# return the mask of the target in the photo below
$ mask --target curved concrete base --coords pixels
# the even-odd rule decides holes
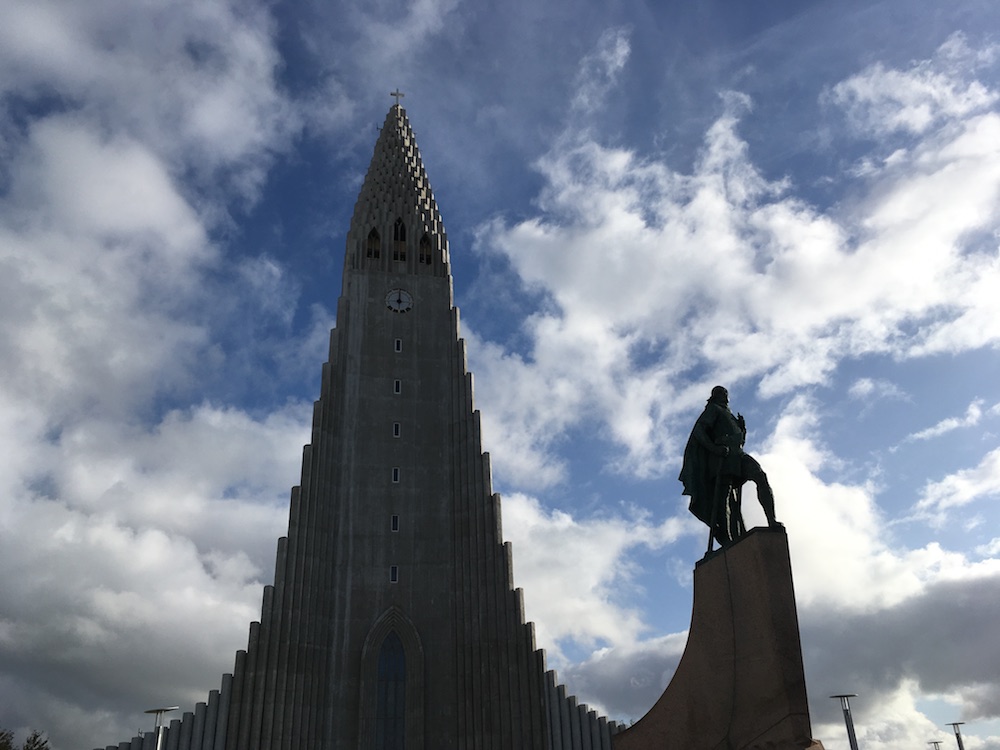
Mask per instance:
[[[694,607],[687,645],[671,682],[652,709],[638,723],[613,737],[613,750],[797,750],[823,747],[812,739],[787,539],[783,529],[758,528],[724,551],[720,551],[696,564],[694,579]]]

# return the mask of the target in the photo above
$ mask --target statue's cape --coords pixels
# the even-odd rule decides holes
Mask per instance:
[[[678,478],[683,484],[683,494],[690,496],[689,510],[700,520],[708,525],[712,526],[712,507],[717,475],[720,469],[727,474],[738,475],[742,452],[742,433],[735,418],[728,409],[710,402],[699,418],[689,437],[685,448],[682,468]],[[699,442],[694,434],[700,425],[712,443],[726,445],[731,449],[725,460],[713,454]]]
[[[689,510],[705,524],[711,525],[712,501],[716,478],[716,474],[719,462],[691,435],[688,440],[684,453],[684,459],[679,479],[683,484],[683,494],[690,496]]]

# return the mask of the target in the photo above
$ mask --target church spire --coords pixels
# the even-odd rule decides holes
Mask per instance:
[[[345,268],[448,276],[449,260],[447,236],[405,111],[398,102],[399,95],[396,91],[397,103],[390,108],[380,132],[368,170],[355,207],[347,240]]]

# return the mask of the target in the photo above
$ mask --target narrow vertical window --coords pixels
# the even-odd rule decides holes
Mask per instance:
[[[392,483],[399,483],[400,479],[400,469],[397,467],[392,467]]]
[[[399,516],[394,513],[391,517],[391,532],[399,532]]]
[[[405,691],[406,679],[405,654],[402,643],[398,635],[393,630],[386,637],[381,646],[378,657],[375,738],[375,750],[404,750],[405,726]],[[392,566],[390,574],[392,582],[396,582],[398,571],[396,566]]]
[[[402,339],[396,338],[394,344],[394,351],[398,353],[402,351]]]
[[[390,583],[398,583],[398,566],[394,565],[390,567]]]
[[[419,242],[419,263],[424,264],[431,264],[432,260],[431,247],[430,239],[427,233],[424,233]]]
[[[393,422],[393,438],[399,438],[401,434],[401,425],[397,422]]]
[[[406,261],[406,233],[405,226],[401,218],[397,218],[393,230],[393,260],[402,261]]]
[[[394,393],[397,394],[401,394],[401,380],[396,379],[398,380],[394,380]]]
[[[366,254],[368,258],[379,258],[380,256],[381,243],[379,234],[373,227],[367,236],[367,249]]]

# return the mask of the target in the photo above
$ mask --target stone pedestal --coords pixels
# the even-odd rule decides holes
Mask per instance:
[[[694,579],[694,607],[687,645],[671,682],[652,709],[638,723],[613,737],[613,750],[797,750],[823,747],[812,739],[787,539],[784,529],[758,528],[724,551],[718,552],[696,564]]]

